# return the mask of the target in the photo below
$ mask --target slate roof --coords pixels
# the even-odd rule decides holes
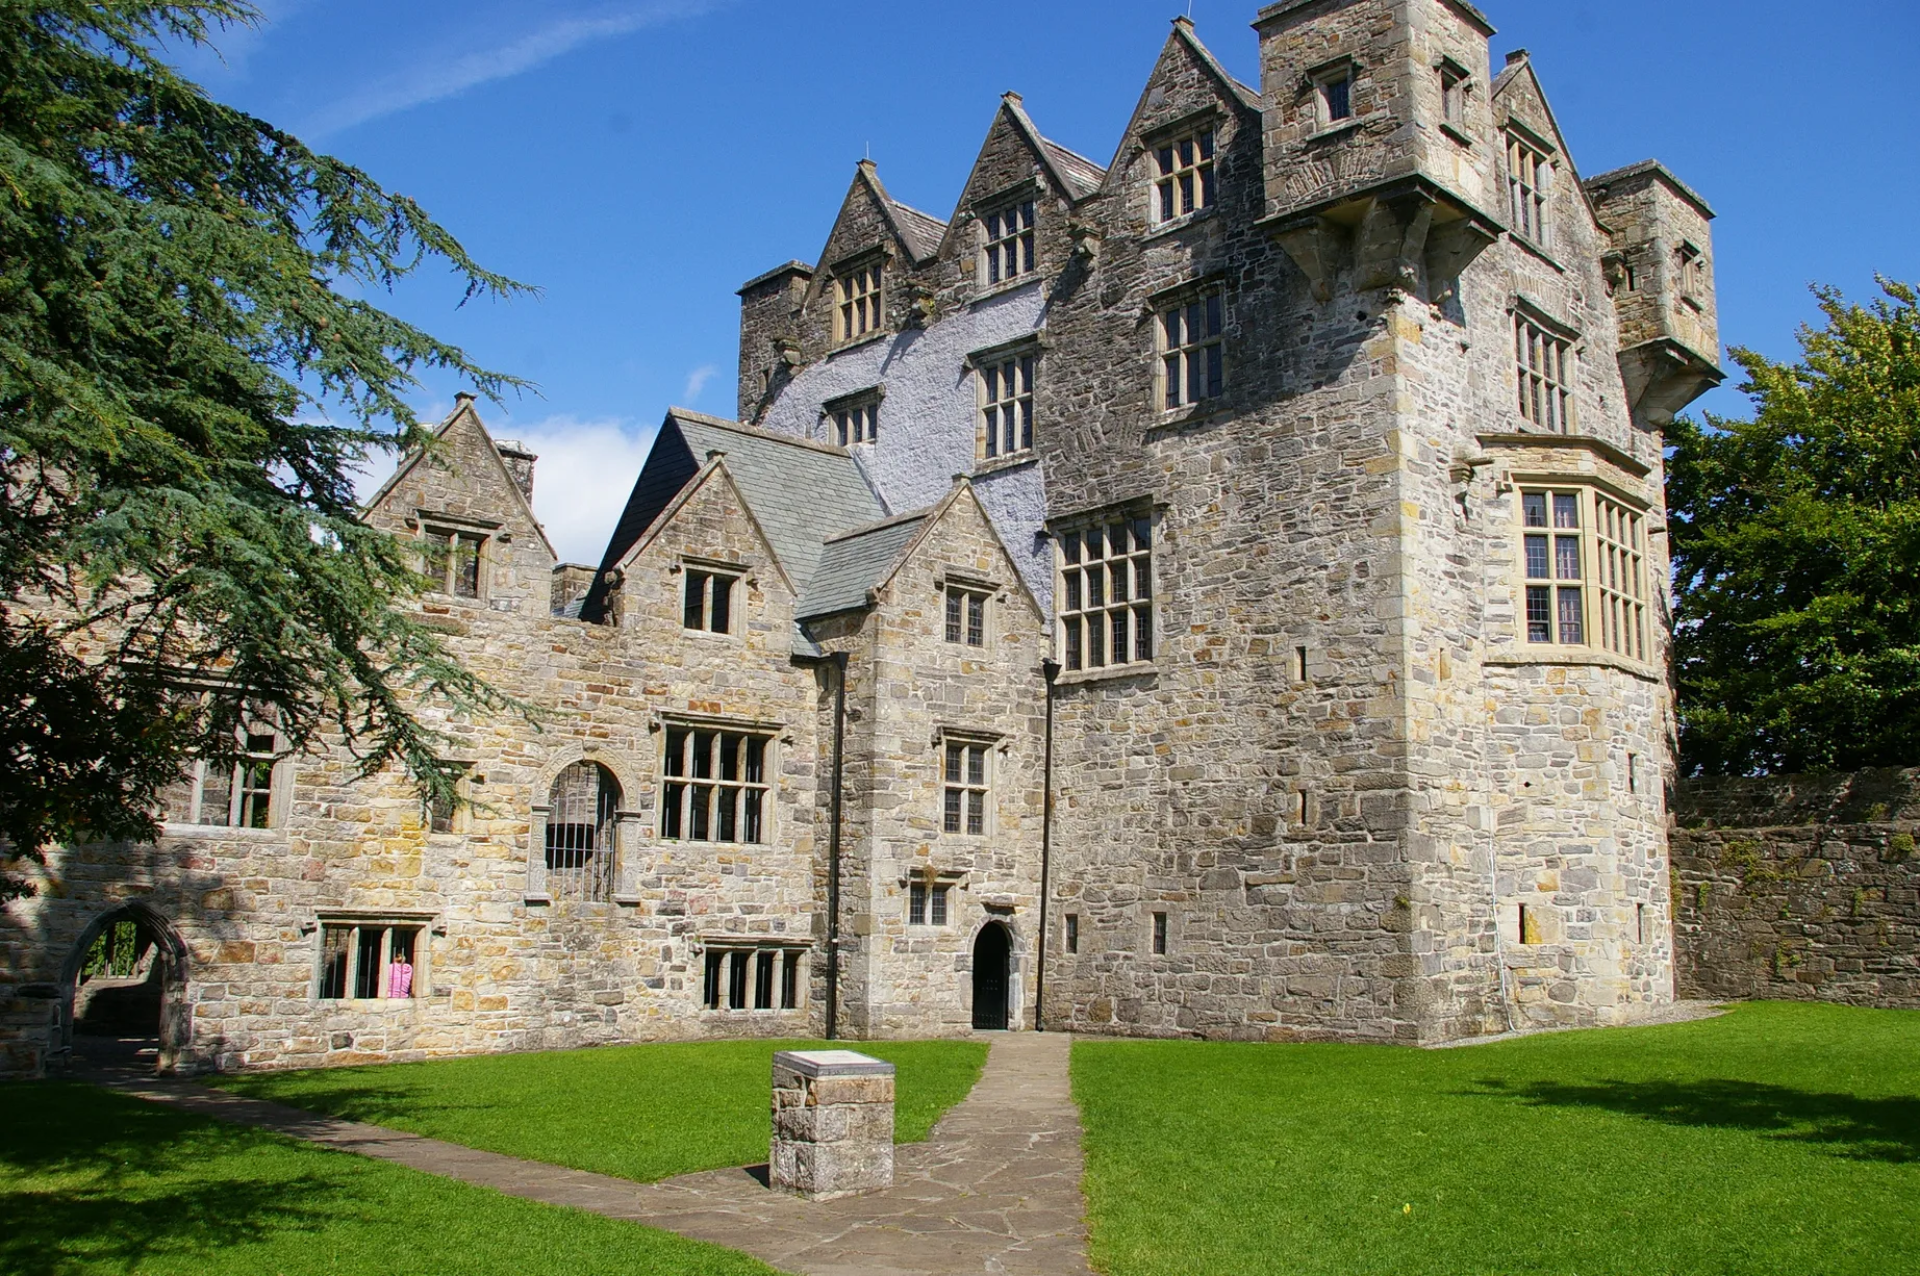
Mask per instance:
[[[704,463],[710,451],[724,452],[724,463],[797,590],[805,594],[822,559],[822,541],[887,517],[886,509],[850,455],[844,450],[759,430],[675,408],[669,414],[697,463]]]
[[[1052,164],[1073,187],[1070,193],[1076,199],[1084,198],[1097,190],[1106,177],[1106,170],[1097,163],[1042,136],[1040,142]]]
[[[911,207],[889,197],[888,201],[895,216],[896,225],[907,240],[916,260],[924,261],[936,253],[948,227],[946,222],[932,215]]]
[[[816,573],[805,588],[796,615],[803,620],[867,606],[867,591],[885,580],[897,558],[918,533],[930,511],[922,510],[848,532],[827,541]]]

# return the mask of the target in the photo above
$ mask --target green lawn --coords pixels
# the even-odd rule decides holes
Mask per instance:
[[[734,1041],[657,1044],[480,1057],[412,1064],[231,1076],[212,1080],[233,1092],[534,1160],[645,1181],[701,1170],[764,1162],[768,1156],[770,1060],[776,1050],[825,1046],[829,1043]],[[897,1071],[896,1138],[900,1142],[922,1141],[941,1114],[969,1092],[985,1063],[987,1045],[972,1041],[854,1042],[860,1051],[895,1063]]]
[[[1073,1048],[1074,1093],[1083,1113],[1094,1260],[1113,1276],[1179,1273],[1391,1274],[1401,1276],[1531,1273],[1583,1276],[1872,1274],[1920,1271],[1920,1013],[1795,1004],[1750,1004],[1712,1021],[1662,1027],[1559,1034],[1441,1052],[1362,1046],[1080,1041]]]
[[[532,1272],[629,1276],[773,1276],[772,1270],[740,1254],[626,1223],[533,1202],[195,1116],[76,1083],[0,1084],[0,1271],[14,1276],[121,1276],[128,1273],[230,1276],[520,1276]]]

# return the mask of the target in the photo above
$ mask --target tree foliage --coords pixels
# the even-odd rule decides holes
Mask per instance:
[[[1732,351],[1756,405],[1753,420],[1676,421],[1670,433],[1669,497],[1677,603],[1675,647],[1683,766],[1698,772],[1742,774],[1920,764],[1920,318],[1914,287],[1882,279],[1883,296],[1864,306],[1848,303],[1835,289],[1816,289],[1827,326],[1801,332],[1802,361],[1780,365],[1746,349]]]
[[[522,286],[482,268],[414,202],[260,120],[211,100],[155,54],[164,41],[204,43],[223,25],[257,20],[245,0],[0,0],[0,835],[18,856],[67,838],[152,836],[155,796],[191,751],[220,762],[234,754],[241,715],[268,710],[291,751],[324,737],[351,747],[367,772],[401,762],[433,793],[452,792],[420,707],[437,701],[455,710],[500,709],[511,703],[461,667],[403,605],[423,583],[404,544],[358,520],[351,478],[366,457],[430,444],[404,399],[423,368],[454,370],[492,397],[518,384],[364,299],[431,263],[450,270],[468,298],[515,294]]]

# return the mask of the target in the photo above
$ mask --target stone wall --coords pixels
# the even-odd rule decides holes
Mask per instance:
[[[1686,781],[1675,789],[1672,848],[1678,993],[1687,997],[1803,999],[1882,1007],[1920,1007],[1920,768],[1835,775]]]

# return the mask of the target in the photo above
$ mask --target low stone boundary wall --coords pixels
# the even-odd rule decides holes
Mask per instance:
[[[1876,1007],[1920,1007],[1920,768],[1847,774],[1682,781],[1673,798],[1672,862],[1677,995],[1686,998],[1821,1000]]]

